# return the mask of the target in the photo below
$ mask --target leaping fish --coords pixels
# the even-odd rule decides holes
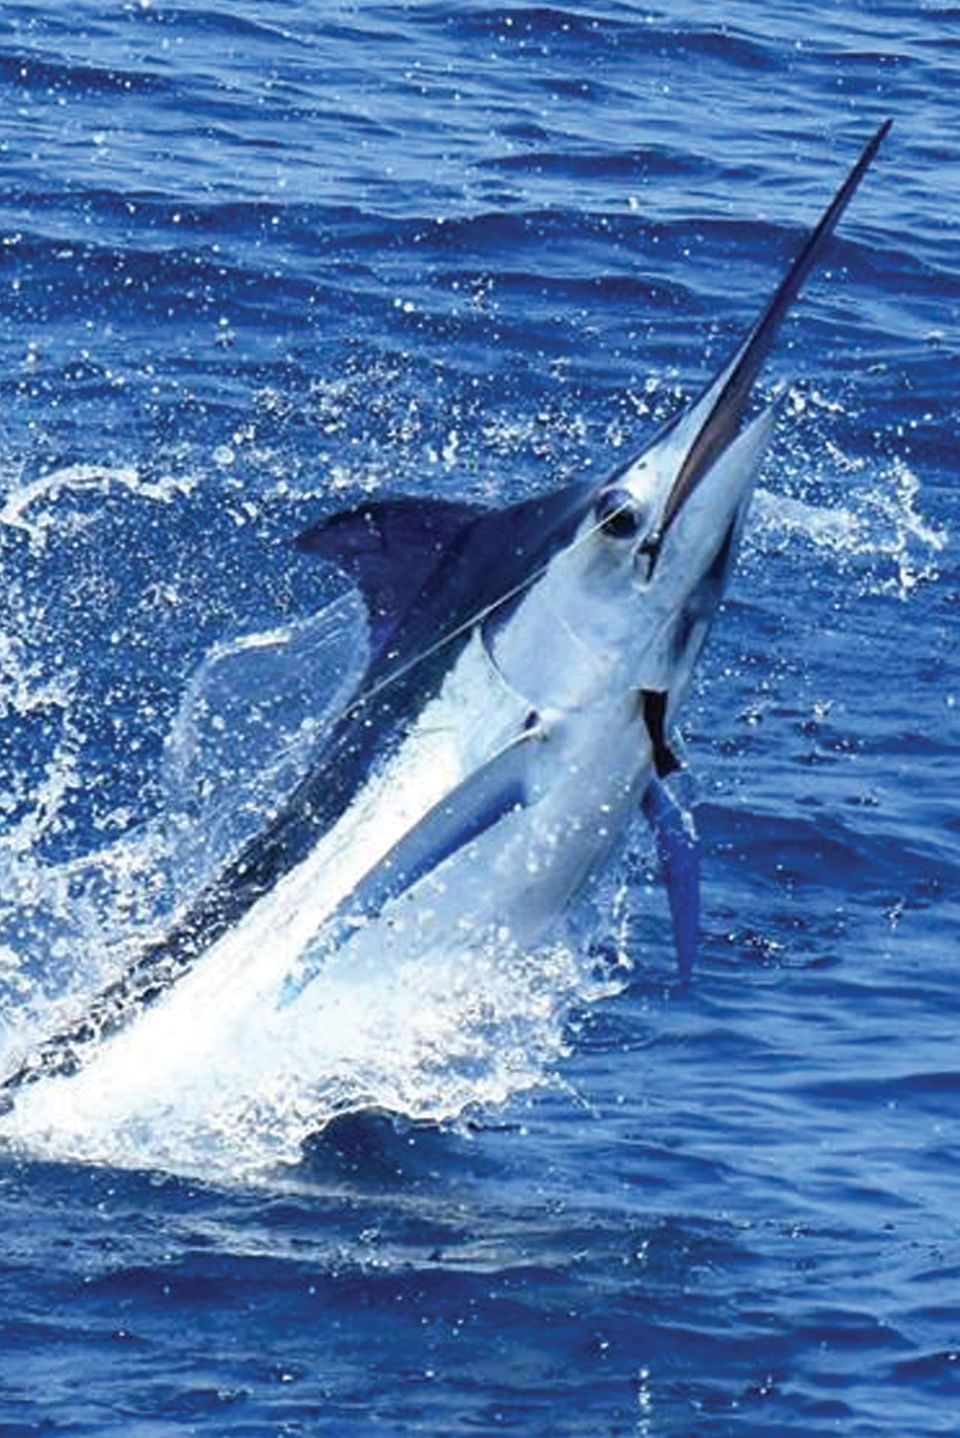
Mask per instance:
[[[699,857],[696,830],[673,730],[736,557],[757,474],[775,427],[776,401],[747,418],[753,386],[777,331],[891,127],[887,119],[872,137],[802,247],[757,323],[705,390],[636,457],[599,483],[582,478],[552,492],[497,510],[434,498],[379,499],[324,520],[298,537],[299,548],[340,565],[361,589],[369,611],[370,660],[364,680],[333,726],[317,760],[269,823],[78,1018],[40,1044],[0,1084],[9,1106],[23,1087],[42,1077],[73,1074],[123,1030],[216,992],[210,977],[243,954],[246,992],[275,1009],[304,1003],[314,977],[332,958],[376,964],[393,950],[470,944],[485,935],[526,947],[544,939],[641,807],[652,825],[668,891],[680,976],[691,975],[699,925]]]

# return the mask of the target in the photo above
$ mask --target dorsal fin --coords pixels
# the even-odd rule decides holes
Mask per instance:
[[[298,549],[327,558],[345,570],[361,588],[370,610],[375,665],[388,648],[390,668],[412,660],[475,619],[482,619],[490,607],[512,597],[573,534],[589,504],[593,486],[579,480],[559,490],[496,509],[432,498],[384,498],[335,515],[302,533],[295,542]]]
[[[371,501],[330,517],[301,533],[294,542],[298,549],[321,556],[337,564],[359,585],[368,606],[375,648],[381,648],[450,550],[459,547],[484,510],[476,506],[438,499],[400,498]]]

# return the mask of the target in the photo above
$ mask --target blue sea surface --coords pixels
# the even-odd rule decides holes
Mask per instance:
[[[400,491],[500,503],[620,464],[709,379],[754,319],[860,147],[887,114],[895,126],[781,337],[760,386],[782,409],[736,576],[682,724],[704,833],[702,955],[690,990],[676,987],[666,904],[641,825],[579,918],[580,945],[517,977],[515,1023],[481,991],[416,1000],[443,1039],[426,1055],[406,1045],[395,994],[396,1051],[365,1056],[306,1114],[266,1087],[242,1127],[194,1136],[180,1114],[117,1133],[94,1111],[0,1148],[0,1434],[185,1435],[632,1435],[636,1438],[913,1438],[960,1433],[960,901],[957,398],[960,381],[960,10],[937,0],[730,0],[712,3],[241,0],[11,0],[0,9],[0,978],[2,1067],[84,1005],[309,762],[310,727],[363,659],[342,578],[288,543],[303,526],[359,497]],[[216,1104],[198,1064],[188,1113]]]

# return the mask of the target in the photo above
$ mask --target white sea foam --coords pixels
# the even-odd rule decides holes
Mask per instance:
[[[304,1140],[336,1115],[372,1107],[436,1121],[455,1118],[472,1106],[496,1105],[539,1082],[564,1051],[564,1015],[570,1003],[587,992],[580,960],[568,947],[523,954],[491,937],[485,943],[426,954],[392,965],[389,960],[354,971],[336,965],[313,981],[309,1008],[299,1012],[237,1009],[236,979],[229,977],[162,1052],[148,1053],[132,1028],[122,1035],[121,1051],[105,1072],[93,1066],[73,1079],[49,1079],[24,1090],[0,1127],[7,1141],[45,1156],[247,1178],[277,1163],[297,1163]]]

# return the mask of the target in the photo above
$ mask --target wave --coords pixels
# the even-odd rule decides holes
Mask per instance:
[[[80,95],[109,96],[132,94],[152,97],[168,93],[172,87],[171,79],[162,73],[141,68],[116,69],[73,62],[57,61],[33,51],[23,51],[18,54],[6,54],[0,49],[0,84],[29,92],[39,88],[49,93],[72,93]]]

